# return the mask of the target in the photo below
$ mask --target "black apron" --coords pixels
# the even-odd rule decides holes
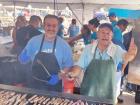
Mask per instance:
[[[109,60],[102,60],[101,56],[100,59],[95,59],[95,56],[97,47],[96,47],[93,58],[89,65],[88,66],[84,75],[83,81],[81,85],[81,88],[80,93],[83,95],[92,96],[96,98],[103,99],[108,99],[112,100],[113,104],[114,103],[115,89],[114,91],[115,87],[115,67],[113,59],[112,60],[111,56]]]
[[[62,92],[62,80],[58,80],[60,81],[55,85],[52,85],[48,84],[48,80],[49,80],[52,74],[58,75],[59,71],[60,73],[60,68],[55,55],[55,49],[57,37],[55,38],[53,46],[53,50],[52,53],[41,52],[43,45],[44,40],[45,38],[45,34],[42,39],[41,45],[38,53],[37,53],[33,62],[32,69],[32,80],[33,78],[32,84],[33,88],[39,89],[43,90],[52,91]],[[45,69],[46,67],[47,71]]]

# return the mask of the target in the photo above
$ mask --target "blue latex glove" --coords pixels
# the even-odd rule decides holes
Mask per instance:
[[[59,82],[59,78],[58,75],[54,74],[56,75],[51,75],[50,79],[48,81],[49,84],[51,85],[55,85]]]
[[[24,51],[19,55],[18,60],[21,62],[19,63],[26,64],[28,61],[29,63],[30,58],[27,54],[27,52],[25,48]]]

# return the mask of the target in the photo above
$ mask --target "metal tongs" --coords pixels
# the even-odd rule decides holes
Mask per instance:
[[[44,65],[39,59],[37,59],[37,63],[41,65],[44,69],[45,71],[48,75],[50,78],[52,76],[49,72],[48,70]],[[68,73],[67,72],[66,77],[69,77],[67,78],[72,79],[74,77],[70,77],[72,76]],[[75,79],[74,80],[79,87],[80,87],[80,83]],[[66,73],[62,70],[60,70],[60,72],[65,74]]]
[[[80,83],[75,79],[77,78],[73,78],[68,72],[66,75],[67,78],[72,79],[72,77],[78,86],[79,87],[80,87]],[[61,73],[65,73],[65,72],[61,70]]]
[[[50,78],[51,76],[51,75],[48,70],[44,65],[39,59],[37,59],[37,63],[41,65],[44,69],[46,73],[47,73]]]

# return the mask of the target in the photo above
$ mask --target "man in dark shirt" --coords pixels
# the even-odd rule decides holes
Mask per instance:
[[[17,57],[20,54],[30,39],[35,36],[42,34],[39,30],[38,32],[38,28],[40,27],[41,22],[41,18],[38,16],[34,15],[32,16],[31,16],[29,21],[29,25],[21,28],[16,31],[17,48]],[[21,65],[18,61],[17,65],[18,63],[17,68],[19,68],[15,70],[16,74],[17,74],[16,77],[16,83],[15,81],[16,86],[22,85],[26,85],[28,82],[29,75],[28,75],[29,73],[30,63],[29,63],[25,65]]]
[[[40,22],[40,17],[35,15],[31,16],[31,17],[29,21],[29,25],[19,29],[18,31],[17,29],[16,38],[18,46],[17,44],[17,46],[22,50],[26,45],[31,38],[37,35],[40,35],[41,33],[42,32],[38,31],[38,29],[40,26],[41,20]]]

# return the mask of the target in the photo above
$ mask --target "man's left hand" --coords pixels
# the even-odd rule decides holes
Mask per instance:
[[[135,57],[137,53],[137,47],[134,41],[134,38],[131,38],[130,46],[126,55],[125,54],[125,59],[128,61],[132,61]]]

